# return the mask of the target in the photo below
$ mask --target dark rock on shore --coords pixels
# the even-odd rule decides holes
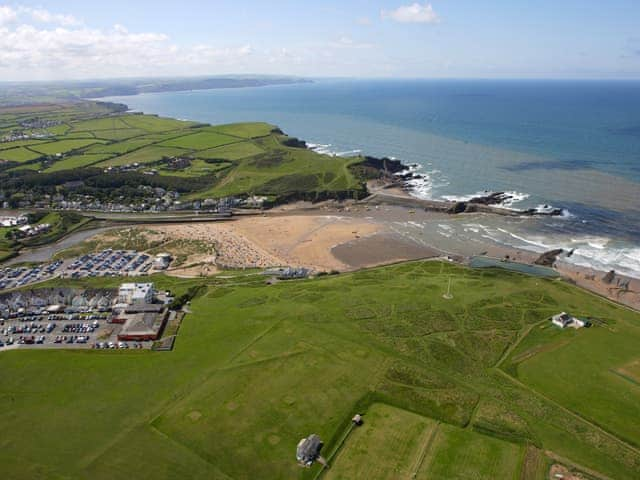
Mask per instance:
[[[366,167],[370,167],[391,174],[396,174],[403,171],[407,170],[408,167],[402,164],[401,160],[394,160],[386,157],[380,158],[373,157],[369,156],[365,156],[364,160],[361,164]]]
[[[543,253],[534,263],[537,265],[552,267],[556,261],[558,256],[565,251],[562,249],[556,249]]]
[[[282,141],[282,144],[289,147],[296,148],[301,148],[306,149],[307,147],[307,143],[303,140],[301,140],[295,137],[288,137]]]
[[[486,195],[472,198],[469,202],[470,203],[488,205],[501,205],[505,202],[514,198],[510,195],[504,192],[494,192]]]
[[[602,279],[602,281],[607,284],[611,284],[615,278],[616,274],[614,270],[610,270]]]
[[[523,210],[519,212],[521,215],[534,216],[559,216],[563,215],[563,209],[559,208],[555,208],[548,211],[540,211],[536,209],[532,208],[531,209]]]

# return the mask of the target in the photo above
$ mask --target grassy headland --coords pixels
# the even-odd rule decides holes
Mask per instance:
[[[120,105],[87,102],[82,104],[48,105],[0,109],[0,137],[5,139],[0,145],[0,179],[4,198],[12,208],[41,204],[54,205],[63,201],[85,203],[89,201],[127,206],[148,204],[151,200],[150,189],[159,188],[176,192],[189,201],[209,198],[258,196],[267,198],[269,203],[281,203],[291,199],[362,198],[366,192],[365,182],[372,170],[360,167],[365,161],[363,157],[343,158],[321,155],[305,148],[304,143],[283,134],[277,127],[262,123],[253,123],[213,126],[148,115],[126,113]]]
[[[295,463],[295,447],[299,439],[313,432],[322,436],[335,467],[326,478],[353,478],[353,472],[371,472],[371,478],[397,478],[398,472],[415,473],[417,478],[546,478],[549,453],[616,479],[634,479],[640,467],[636,406],[640,398],[637,385],[614,372],[635,379],[638,355],[629,345],[639,340],[640,316],[560,281],[491,270],[476,270],[434,261],[403,264],[338,276],[266,286],[260,276],[182,280],[154,275],[158,288],[171,288],[179,294],[196,285],[204,285],[184,321],[173,352],[25,350],[1,353],[0,422],[3,426],[2,460],[4,474],[11,478],[63,477],[84,478],[315,478],[319,468],[301,469]],[[599,319],[591,329],[551,332],[547,327],[549,315],[562,310]],[[364,413],[366,429],[343,436],[354,413]],[[104,286],[118,279],[91,279],[88,284]],[[450,279],[453,300],[442,298]]]

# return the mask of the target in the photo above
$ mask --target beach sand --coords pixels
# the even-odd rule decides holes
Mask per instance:
[[[458,251],[458,245],[450,239],[440,237],[428,227],[439,223],[441,218],[452,218],[447,214],[387,205],[373,206],[360,204],[327,202],[315,205],[301,202],[272,210],[262,215],[238,215],[232,221],[200,223],[151,225],[138,227],[163,232],[167,237],[206,241],[215,245],[215,256],[195,262],[196,258],[169,274],[180,276],[195,276],[212,275],[225,268],[262,268],[276,266],[306,267],[316,272],[336,270],[346,271],[409,260],[448,256],[461,263],[466,263],[472,255],[484,255],[495,258],[530,264],[539,257],[539,253],[497,245],[492,243],[468,245]],[[564,279],[581,287],[640,311],[640,281],[617,275],[610,284],[603,280],[605,273],[579,267],[560,260],[555,267]],[[404,233],[398,226],[407,223],[427,225],[421,236]],[[624,288],[625,280],[629,280],[628,288]]]
[[[435,249],[427,247],[409,239],[403,237],[396,233],[380,233],[334,246],[330,252],[338,259],[351,268],[364,268],[404,261],[437,257],[441,256],[441,252]]]

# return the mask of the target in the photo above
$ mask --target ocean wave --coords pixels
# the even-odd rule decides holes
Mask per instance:
[[[449,185],[448,180],[443,176],[441,171],[437,169],[424,170],[422,165],[416,164],[411,164],[404,170],[395,175],[402,177],[411,176],[403,182],[407,188],[409,194],[417,198],[424,199],[432,199],[433,188],[439,188]]]
[[[519,203],[529,198],[531,194],[515,191],[504,191],[505,199],[500,203],[494,205],[498,207],[512,209],[514,204]],[[484,197],[497,193],[493,191],[480,191],[473,194],[455,195],[441,195],[441,199],[452,202],[472,201],[473,198]]]
[[[347,157],[360,155],[362,151],[360,149],[356,149],[344,151],[337,151],[332,149],[333,145],[331,144],[325,144],[307,143],[307,148],[320,154],[327,155],[335,157]]]
[[[554,249],[563,249],[565,253],[559,258],[566,263],[602,271],[614,270],[622,274],[640,279],[640,247],[624,245],[607,237],[594,237],[590,236],[566,238],[556,237],[526,236],[522,234],[515,233],[503,228],[492,229],[484,226],[481,236],[494,242],[514,248],[540,253]]]

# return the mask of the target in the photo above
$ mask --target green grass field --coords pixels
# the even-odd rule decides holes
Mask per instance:
[[[196,199],[257,195],[264,196],[277,203],[293,199],[318,200],[329,198],[362,198],[366,193],[365,176],[361,170],[350,168],[361,162],[362,158],[344,158],[325,156],[306,149],[285,145],[286,137],[272,125],[256,122],[213,126],[143,114],[117,113],[106,114],[103,106],[86,103],[71,107],[53,106],[33,107],[29,109],[0,109],[0,123],[9,131],[20,127],[18,122],[37,117],[62,123],[47,129],[56,134],[55,138],[42,141],[31,140],[0,145],[0,160],[6,160],[5,164],[0,164],[0,180],[8,180],[10,184],[19,182],[14,175],[22,170],[42,171],[42,165],[35,161],[38,157],[68,154],[70,158],[54,159],[40,174],[49,176],[46,181],[64,181],[61,177],[50,178],[52,174],[63,170],[139,164],[141,169],[166,157],[185,155],[194,157],[193,168],[177,171],[157,166],[163,177],[163,185],[174,185],[187,200]],[[196,179],[189,187],[185,187],[184,177]],[[23,169],[11,163],[27,163]],[[203,162],[203,160],[217,160],[216,164]],[[154,183],[150,177],[145,183]],[[165,177],[176,177],[175,181]]]
[[[24,162],[28,161],[33,160],[42,156],[42,154],[28,149],[23,147],[16,148],[5,150],[0,151],[0,160],[12,161],[13,162]]]
[[[264,150],[252,142],[245,141],[245,142],[236,143],[206,150],[197,152],[195,155],[199,158],[206,159],[215,159],[238,160],[260,154],[264,152]]]
[[[17,140],[19,141],[5,142],[0,143],[0,150],[5,150],[20,147],[34,145],[47,142],[44,140]]]
[[[45,170],[45,172],[53,172],[78,168],[82,168],[90,166],[112,157],[114,155],[106,154],[79,154],[66,157],[63,160],[57,161]]]
[[[188,168],[181,170],[159,169],[159,174],[164,175],[183,177],[198,177],[216,172],[228,168],[233,164],[230,162],[223,162],[209,163],[200,159],[191,160],[191,164]]]
[[[238,138],[218,133],[214,131],[202,131],[163,142],[163,143],[159,145],[165,146],[182,148],[194,150],[204,150],[241,141]]]
[[[574,412],[602,426],[607,430],[635,445],[640,447],[640,429],[631,419],[640,417],[640,383],[633,377],[639,372],[632,367],[640,362],[640,325],[621,318],[608,318],[600,313],[607,322],[606,326],[577,330],[562,330],[548,326],[544,329],[536,329],[513,353],[510,360],[514,364],[510,367],[519,380]],[[586,314],[593,312],[584,310],[572,310]]]
[[[126,165],[136,163],[144,164],[151,163],[167,158],[181,155],[185,155],[189,153],[187,150],[171,147],[165,147],[153,145],[144,147],[127,154],[110,159],[99,163],[97,166],[102,167]]]
[[[427,480],[463,480],[472,478],[477,480],[510,479],[517,480],[521,478],[520,472],[524,455],[524,447],[448,425],[440,425],[426,455],[416,478]]]
[[[174,351],[167,353],[128,351],[17,351],[0,353],[0,422],[2,426],[2,473],[8,478],[253,478],[313,479],[320,468],[300,469],[294,459],[298,439],[315,432],[324,440],[327,455],[339,444],[354,412],[365,413],[365,427],[349,436],[335,458],[335,478],[355,478],[349,472],[364,471],[372,478],[393,478],[394,472],[418,471],[418,478],[516,478],[521,470],[529,472],[522,478],[539,480],[548,462],[541,452],[548,451],[617,479],[635,479],[640,468],[640,451],[622,438],[602,431],[619,429],[608,414],[595,421],[575,415],[496,368],[502,357],[514,354],[509,348],[548,316],[548,311],[582,309],[615,323],[615,332],[598,325],[569,339],[578,346],[582,335],[602,335],[609,351],[625,351],[640,322],[640,316],[562,282],[491,270],[473,270],[441,262],[416,262],[312,280],[265,285],[264,278],[237,273],[230,278],[178,279],[156,275],[148,279],[179,293],[196,284],[207,285],[182,324]],[[626,438],[638,434],[635,410],[615,412],[628,423]],[[609,390],[608,399],[624,404],[624,390]],[[119,279],[91,279],[86,285],[117,285]],[[626,355],[614,353],[609,363],[629,366]],[[453,301],[442,298],[451,277]],[[438,422],[436,434],[429,443],[426,432]]]
[[[240,123],[216,126],[214,128],[218,131],[225,134],[248,139],[268,136],[275,127],[269,124],[260,122]]]
[[[366,412],[364,425],[359,428],[354,428],[347,439],[346,444],[332,462],[332,467],[323,476],[323,480],[347,480],[358,478],[393,480],[400,478],[424,478],[420,476],[412,477],[418,472],[438,426],[437,422],[411,412],[382,404],[373,404]]]
[[[32,150],[48,155],[55,155],[59,153],[64,153],[81,149],[88,146],[101,142],[100,140],[94,139],[79,139],[61,140],[49,143],[40,144],[29,147]]]

